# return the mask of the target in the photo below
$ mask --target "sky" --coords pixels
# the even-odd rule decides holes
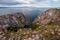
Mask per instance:
[[[44,7],[60,7],[60,0],[0,0],[0,7],[39,7],[37,8]]]

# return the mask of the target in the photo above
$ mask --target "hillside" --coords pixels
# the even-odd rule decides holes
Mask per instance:
[[[17,29],[17,27],[22,28],[26,25],[30,24],[29,23],[29,19],[28,19],[21,13],[17,13],[13,14],[9,14],[0,16],[0,31],[3,30],[5,31],[3,32],[7,32],[9,29],[13,30],[11,29],[16,27]]]
[[[2,33],[2,34],[0,33],[1,35],[0,35],[0,40],[60,40],[60,9],[52,8],[45,11],[41,13],[36,17],[36,19],[34,20],[31,25],[26,25],[29,24],[29,21],[27,22],[27,19],[25,17],[23,17],[24,18],[23,20],[25,21],[23,23],[25,23],[23,24],[21,23],[22,21],[20,20],[20,17],[18,22],[20,21],[21,24],[18,23],[20,25],[22,24],[23,26],[18,27],[17,29],[19,29],[16,32],[14,32],[12,30],[9,32],[9,29],[7,33]],[[17,14],[14,14],[14,16],[17,15],[16,17],[18,16]],[[15,30],[16,28],[13,27],[13,30]],[[11,22],[14,25],[13,21]],[[20,14],[21,15],[21,14]],[[12,17],[12,16],[11,16]],[[10,18],[9,18],[10,19]],[[15,19],[14,20],[15,20]],[[25,20],[24,20],[25,19]],[[15,21],[14,21],[15,22]],[[17,23],[16,23],[17,24]],[[10,28],[10,27],[9,27]],[[22,27],[22,28],[21,28]]]
[[[41,35],[42,39],[40,40],[44,39],[42,40],[59,40],[60,36],[60,9],[56,9],[55,7],[55,9],[53,8],[48,10],[47,10],[44,12],[40,13],[34,21],[33,24],[38,25],[37,27],[39,28],[35,29],[39,31],[39,32],[42,36]]]

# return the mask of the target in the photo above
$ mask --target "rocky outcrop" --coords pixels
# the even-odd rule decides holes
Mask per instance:
[[[60,21],[60,9],[52,9],[54,8],[47,10],[47,11],[40,13],[36,19],[35,18],[34,24],[35,22],[45,24],[49,22],[50,21],[54,22],[56,25],[58,23],[59,25]]]
[[[22,37],[20,36],[22,35],[18,34],[22,32],[18,32],[17,34],[17,31],[21,31],[19,29],[23,28],[27,25],[29,25],[30,21],[30,20],[25,17],[22,13],[15,13],[13,14],[9,14],[0,16],[0,40],[22,40],[20,38]],[[14,33],[15,31],[16,33]]]
[[[28,19],[21,13],[17,13],[13,14],[9,14],[0,16],[0,31],[2,29],[6,29],[8,27],[16,27],[21,26],[19,27],[24,27],[24,26],[29,24],[29,19]],[[28,20],[28,21],[27,22],[27,20]]]
[[[40,13],[34,21],[33,24],[40,25],[36,27],[39,27],[37,29],[42,36],[39,36],[43,38],[40,40],[44,39],[42,40],[60,40],[60,9],[52,8],[44,12]]]

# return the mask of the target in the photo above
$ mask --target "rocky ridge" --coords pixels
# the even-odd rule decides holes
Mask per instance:
[[[60,14],[59,16],[60,12],[60,9],[51,8],[53,9],[49,9],[44,12],[40,13],[37,17],[33,22],[31,26],[33,28],[22,28],[21,30],[21,28],[16,32],[11,32],[4,34],[6,35],[2,34],[3,36],[0,35],[0,39],[3,40],[60,40]],[[29,26],[28,25],[28,27],[29,27]]]
[[[24,27],[24,26],[29,24],[29,20],[21,13],[17,13],[13,14],[9,14],[0,16],[0,32],[3,28],[3,30],[6,30],[6,28],[11,27]]]
[[[44,12],[40,13],[34,21],[33,23],[37,25],[39,25],[37,29],[42,36],[39,36],[43,38],[40,40],[44,39],[42,40],[60,40],[59,37],[60,39],[60,9],[52,8],[48,10],[47,10]]]

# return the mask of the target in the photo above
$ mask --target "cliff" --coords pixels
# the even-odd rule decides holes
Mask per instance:
[[[39,31],[40,35],[40,37],[43,39],[40,39],[40,40],[44,39],[42,40],[60,40],[59,37],[60,39],[60,9],[52,8],[50,9],[49,9],[44,12],[40,13],[34,21],[33,24],[38,25],[36,30]]]
[[[1,29],[6,30],[7,28],[18,27],[24,27],[24,26],[29,24],[29,19],[28,19],[21,13],[16,13],[14,14],[9,14],[0,16],[0,30],[3,30]],[[27,22],[27,20],[28,20],[28,21]]]
[[[47,10],[44,12],[40,13],[36,19],[35,18],[34,23],[37,22],[37,23],[46,24],[50,21],[54,22],[55,24],[59,24],[60,22],[60,14],[59,16],[60,12],[60,9],[52,9],[54,8]]]

